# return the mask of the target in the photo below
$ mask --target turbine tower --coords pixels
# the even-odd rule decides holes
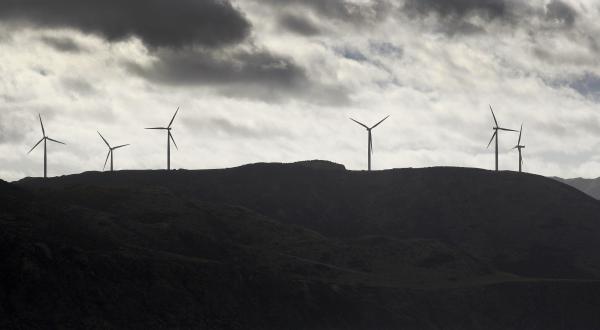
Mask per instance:
[[[525,147],[524,145],[521,145],[521,139],[523,127],[523,125],[522,124],[519,133],[519,137],[517,145],[512,149],[518,149],[519,157],[519,173],[523,172],[522,171],[523,160],[522,155],[522,149],[526,148]]]
[[[368,171],[371,171],[371,161],[373,150],[372,130],[375,128],[388,118],[389,118],[389,115],[383,119],[376,124],[371,127],[369,127],[362,123],[352,118],[348,118],[351,120],[362,126],[367,130],[368,134]]]
[[[170,165],[170,146],[171,140],[178,151],[177,143],[176,145],[176,143],[171,132],[172,128],[172,125],[179,110],[179,107],[178,107],[167,127],[159,127],[147,128],[145,129],[154,130],[166,130],[167,132],[167,170],[170,170],[171,166]]]
[[[42,131],[43,135],[42,139],[35,144],[35,146],[27,153],[30,154],[40,143],[44,142],[44,178],[47,178],[47,141],[55,142],[56,143],[65,145],[65,143],[55,140],[47,136],[45,130],[42,119],[40,114],[38,114]]]
[[[104,164],[103,171],[105,168],[109,158],[110,156],[110,172],[114,172],[113,163],[113,158],[114,150],[116,150],[130,145],[131,144],[120,145],[115,147],[111,147],[110,145],[100,132],[98,132],[99,135],[107,146],[108,146],[109,150]]]
[[[503,131],[518,132],[515,130],[500,127],[494,113],[492,108],[490,104],[490,109],[492,113],[495,124],[494,128],[493,126],[494,133],[487,147],[488,149],[494,139],[495,139],[495,171],[498,171],[498,144],[499,131]]]

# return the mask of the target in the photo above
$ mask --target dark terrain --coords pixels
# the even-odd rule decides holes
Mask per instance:
[[[346,171],[342,166],[325,162],[307,162],[292,164],[254,164],[231,169],[196,171],[127,171],[112,173],[92,172],[46,180],[28,178],[12,184],[0,182],[0,328],[153,328],[269,329],[600,329],[600,202],[571,187],[551,179],[535,175],[456,168],[403,169],[372,172]]]
[[[600,178],[592,179],[579,178],[567,179],[557,178],[555,177],[554,179],[572,186],[596,199],[600,199]]]

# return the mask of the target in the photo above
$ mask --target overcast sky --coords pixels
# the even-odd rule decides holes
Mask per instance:
[[[367,168],[367,132],[349,120],[350,116],[371,126],[388,114],[392,116],[374,131],[374,169],[440,166],[494,167],[493,148],[486,149],[494,124],[487,104],[492,104],[501,126],[518,129],[523,122],[524,169],[529,172],[566,177],[599,177],[600,173],[600,6],[596,0],[229,0],[0,0],[0,178],[10,180],[42,175],[43,149],[27,152],[42,137],[37,115],[42,114],[49,137],[66,142],[67,146],[48,144],[49,176],[102,169],[107,150],[95,131],[99,130],[113,144],[133,144],[114,153],[116,169],[158,169],[166,167],[166,135],[143,127],[167,125],[178,105],[182,107],[172,131],[180,150],[172,153],[172,167],[194,169],[230,167],[253,162],[286,162],[310,159],[327,159],[357,170]],[[518,154],[513,150],[519,134],[505,132],[500,137],[500,169],[517,170]]]

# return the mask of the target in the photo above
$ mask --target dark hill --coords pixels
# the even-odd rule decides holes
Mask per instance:
[[[579,178],[567,179],[558,178],[554,177],[554,179],[569,185],[587,194],[596,199],[600,199],[600,178],[592,179]]]
[[[27,178],[13,185],[0,182],[0,195],[14,198],[0,210],[0,258],[5,261],[0,268],[0,327],[136,328],[379,329],[413,328],[418,329],[599,328],[600,318],[596,311],[600,303],[600,226],[595,216],[600,210],[599,202],[566,185],[538,176],[455,168],[407,169],[367,173],[347,171],[332,163],[311,161],[292,164],[257,164],[222,170],[190,171],[126,171],[114,173],[92,172],[46,180]]]
[[[313,169],[296,164],[254,164],[231,169],[200,171],[175,171],[167,175],[162,171],[136,171],[111,174],[103,173],[92,173],[52,179],[43,185],[37,180],[22,180],[19,185],[26,188],[48,190],[50,196],[57,198],[66,193],[65,198],[83,203],[105,200],[100,191],[80,192],[83,187],[90,185],[103,188],[130,187],[162,187],[174,194],[188,199],[243,206],[284,224],[292,224],[313,230],[328,237],[343,238],[358,238],[368,235],[380,235],[402,239],[423,238],[434,239],[456,246],[469,253],[492,263],[502,270],[520,275],[559,278],[583,277],[588,278],[600,278],[600,223],[600,203],[573,188],[541,176],[508,172],[495,173],[478,169],[451,168],[401,169],[375,172],[329,171]]]

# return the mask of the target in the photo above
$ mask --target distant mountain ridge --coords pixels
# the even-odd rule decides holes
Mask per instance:
[[[565,179],[557,177],[552,178],[574,187],[579,190],[589,195],[590,196],[600,200],[600,178],[592,179],[579,178]]]

